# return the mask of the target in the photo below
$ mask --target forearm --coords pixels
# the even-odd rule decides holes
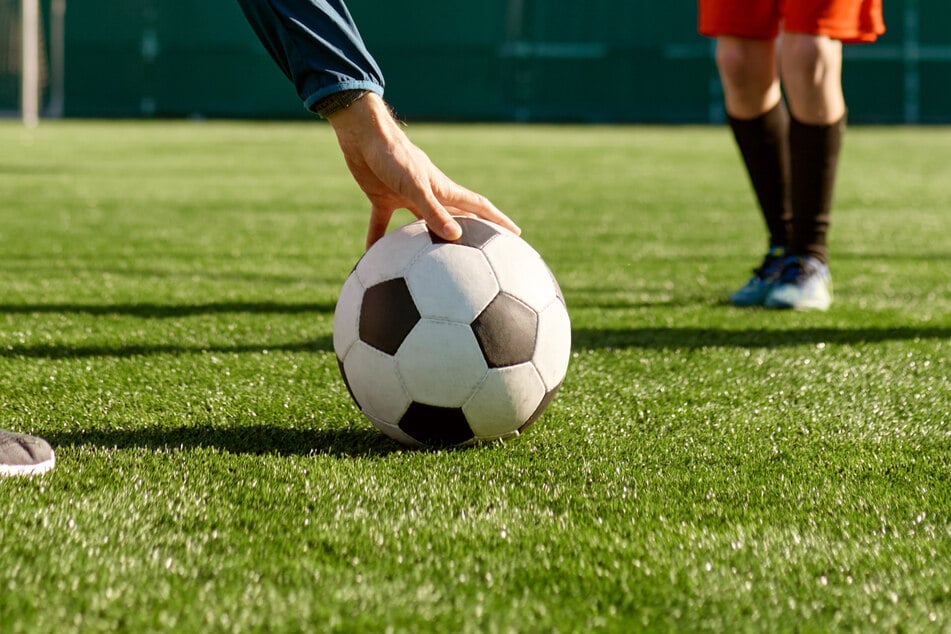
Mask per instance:
[[[305,107],[316,111],[317,104],[326,97],[345,90],[369,91],[382,95],[384,83],[381,71],[365,46],[355,24],[342,0],[237,0],[252,27],[266,49],[284,73],[294,84]]]

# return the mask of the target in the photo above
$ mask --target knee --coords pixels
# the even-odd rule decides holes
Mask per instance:
[[[737,90],[745,92],[759,92],[766,91],[772,83],[775,76],[774,59],[771,49],[766,47],[763,42],[748,42],[740,40],[723,40],[718,43],[716,54],[716,62],[722,81]]]
[[[789,88],[806,90],[819,88],[830,81],[838,81],[840,76],[841,62],[841,43],[822,36],[807,36],[786,34],[782,45],[781,58],[782,80]]]
[[[723,46],[718,46],[716,53],[716,61],[718,69],[723,79],[733,85],[744,85],[750,83],[751,77],[754,76],[749,66],[747,57],[739,47]]]

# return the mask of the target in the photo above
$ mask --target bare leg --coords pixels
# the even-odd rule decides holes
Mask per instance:
[[[780,65],[782,80],[791,113],[795,119],[802,123],[812,125],[827,125],[835,123],[842,119],[846,111],[841,81],[842,61],[842,43],[827,37],[793,33],[788,33],[783,36],[781,44]]]
[[[765,113],[777,105],[782,97],[777,66],[776,45],[774,40],[751,39],[728,36],[720,36],[717,41],[716,60],[724,92],[727,114],[738,119],[752,119]]]

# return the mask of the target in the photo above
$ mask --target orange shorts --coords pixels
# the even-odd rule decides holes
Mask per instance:
[[[775,39],[781,31],[827,36],[847,43],[872,42],[885,31],[882,9],[882,0],[699,0],[699,33],[713,37],[724,35],[757,39]]]

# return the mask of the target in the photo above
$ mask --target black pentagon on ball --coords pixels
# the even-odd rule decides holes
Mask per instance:
[[[453,244],[481,249],[494,237],[499,234],[499,231],[490,225],[472,218],[462,217],[455,217],[462,230],[462,236],[457,240],[451,242]],[[433,244],[450,243],[450,241],[444,239],[436,235],[430,229],[429,233]]]
[[[534,355],[538,318],[537,313],[529,306],[508,293],[500,292],[490,303],[473,321],[471,327],[482,350],[484,358],[490,368],[506,367],[530,361]]]
[[[367,289],[363,296],[359,321],[359,336],[362,341],[379,350],[391,355],[395,354],[406,337],[420,319],[420,315],[404,278],[395,278],[377,284]]]
[[[440,407],[413,402],[402,417],[398,425],[401,430],[422,444],[430,446],[450,446],[460,444],[472,439],[474,435],[461,408],[452,408]]]

